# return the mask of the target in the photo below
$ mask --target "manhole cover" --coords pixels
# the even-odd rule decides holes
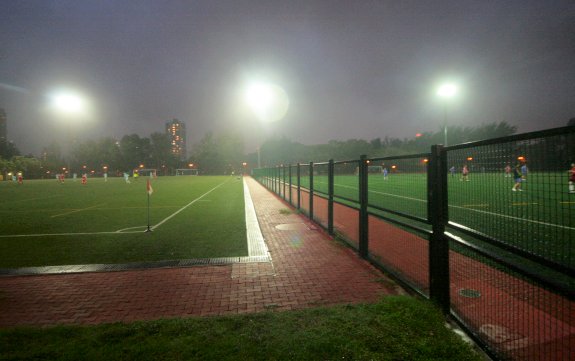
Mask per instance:
[[[459,291],[459,295],[468,298],[478,298],[482,295],[481,294],[479,291],[472,289],[462,289],[460,290]]]
[[[275,226],[276,229],[281,230],[309,230],[309,228],[306,224],[302,223],[290,223],[288,224],[280,224]]]

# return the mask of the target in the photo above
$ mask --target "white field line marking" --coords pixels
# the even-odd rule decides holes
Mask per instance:
[[[418,199],[410,197],[397,195],[388,193],[370,190],[369,192],[384,195],[392,196],[397,198],[401,198],[416,201],[423,202],[427,202],[426,200]],[[334,187],[342,187],[357,190],[359,189],[351,186],[341,185],[334,185]],[[322,184],[326,184],[328,183],[322,182],[316,182]]]
[[[87,235],[110,234],[117,234],[119,231],[106,231],[104,232],[90,232],[68,233],[60,233],[40,234],[36,234],[14,235],[0,235],[0,238],[14,238],[35,237],[58,236],[72,236]],[[124,233],[142,233],[142,231],[132,231],[130,232],[121,232]],[[146,228],[146,226],[136,227],[139,228]]]
[[[157,228],[184,210],[188,207],[201,199],[213,191],[229,181],[230,180],[226,180],[202,195],[189,203],[178,210],[155,225],[150,228],[153,230]]]
[[[564,226],[550,223],[521,218],[511,216],[497,213],[489,212],[470,208],[462,207],[464,206],[448,205],[452,208],[462,209],[475,212],[511,219],[543,225],[548,226],[571,230],[575,230],[575,228],[573,227]],[[428,201],[404,196],[402,196],[380,192],[374,191],[370,191],[368,192],[391,196],[399,198],[407,199],[415,201],[424,202]],[[358,189],[350,186],[341,185],[337,186],[354,189]]]
[[[142,232],[146,230],[147,230],[147,226],[137,226],[133,227],[130,227],[118,230],[113,233],[138,233],[133,231],[131,232],[127,232],[128,230],[137,229],[142,229],[142,231],[138,231],[138,232]]]
[[[0,214],[5,213],[13,214],[14,213],[18,213],[41,212],[51,212],[55,209],[51,208],[52,209],[45,209],[23,210],[0,210]],[[147,206],[127,206],[129,207],[123,206],[125,207],[101,207],[96,209],[99,211],[112,210],[135,209],[147,209]],[[150,209],[169,208],[178,208],[181,206],[179,205],[168,206],[151,206]],[[210,200],[201,200],[208,203]],[[54,217],[56,216],[51,216]]]
[[[100,205],[95,205],[93,206],[80,209],[75,209],[71,211],[55,215],[51,216],[51,218],[53,218],[66,215],[83,211],[95,208],[104,204],[98,204]]]
[[[246,180],[243,178],[245,211],[246,233],[248,245],[248,254],[250,257],[255,256],[269,256],[268,248],[264,241],[264,238],[261,231],[249,189]]]
[[[492,215],[526,222],[534,223],[543,225],[548,226],[560,228],[572,230],[575,230],[575,228],[573,227],[564,226],[555,224],[538,221],[527,219],[515,217],[507,215],[490,212],[479,210],[461,207],[459,206],[450,205],[449,207],[468,210],[468,211],[472,211],[480,213]]]
[[[569,201],[564,201],[560,202],[560,204],[575,204],[575,202]]]
[[[471,204],[469,205],[462,205],[462,207],[489,207],[489,204]]]
[[[147,209],[147,206],[130,206],[126,207],[125,206],[121,207],[112,207],[98,208],[98,210],[113,210],[132,209]],[[178,205],[176,205],[171,206],[153,206],[149,207],[152,209],[167,208],[176,208],[181,207]]]
[[[22,199],[9,201],[5,202],[6,204],[9,203],[23,202],[30,201],[41,200],[58,197],[60,197],[63,195],[50,195],[52,196],[34,198],[26,199]]]

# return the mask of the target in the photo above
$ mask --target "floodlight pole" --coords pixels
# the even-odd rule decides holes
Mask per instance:
[[[444,147],[446,147],[448,146],[447,135],[447,105],[444,101],[444,124],[443,128],[444,132]]]

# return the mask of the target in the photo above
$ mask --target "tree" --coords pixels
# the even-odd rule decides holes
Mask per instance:
[[[216,137],[209,131],[195,147],[194,145],[192,157],[202,173],[209,174],[230,174],[232,171],[240,173],[242,168],[241,164],[245,158],[243,147],[244,147],[242,139],[235,135],[225,133]]]
[[[55,174],[60,172],[63,165],[65,164],[62,158],[61,149],[59,143],[54,142],[49,145],[43,149],[41,159],[41,161],[45,174]]]
[[[32,157],[32,158],[21,156],[16,156],[12,158],[12,162],[14,169],[11,171],[18,172],[22,172],[25,178],[39,178],[43,175],[42,172],[43,168],[41,162],[37,159]]]
[[[20,153],[16,146],[15,147],[14,143],[3,139],[0,139],[0,158],[9,159],[10,159],[15,156],[20,155]]]
[[[113,138],[108,137],[100,140],[97,144],[97,150],[99,155],[98,160],[98,165],[102,167],[107,166],[108,168],[108,172],[114,172],[118,173],[123,169],[122,158],[120,150],[119,143]]]
[[[379,138],[372,139],[370,142],[371,145],[374,150],[378,150],[382,147],[382,143],[380,138],[378,137]]]
[[[150,135],[151,161],[156,169],[163,169],[169,172],[174,169],[178,167],[179,159],[172,152],[170,137],[164,133],[155,132]]]
[[[120,141],[120,153],[123,159],[122,166],[124,171],[136,168],[142,163],[146,167],[151,166],[151,146],[149,138],[141,138],[136,133],[131,135],[125,135]]]
[[[12,162],[6,159],[2,159],[0,156],[0,174],[4,180],[8,179],[6,175],[14,169],[14,166]]]

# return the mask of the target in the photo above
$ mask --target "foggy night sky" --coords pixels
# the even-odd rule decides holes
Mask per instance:
[[[79,137],[92,139],[136,133],[142,136],[164,131],[164,121],[177,118],[187,123],[189,148],[208,132],[238,132],[245,138],[246,152],[252,152],[259,141],[273,134],[307,144],[326,143],[329,139],[412,137],[418,132],[438,131],[443,121],[443,104],[435,95],[435,89],[442,78],[458,81],[462,93],[447,106],[448,124],[472,125],[505,120],[523,132],[566,125],[575,115],[575,3],[571,0],[476,1],[296,0],[114,1],[110,0],[78,1],[23,0],[2,2],[0,6],[0,105],[8,114],[8,136],[24,154],[37,153],[52,141],[61,141],[67,131],[63,119],[47,109],[46,97],[54,88],[65,87],[85,95],[92,104],[92,114],[71,128]],[[239,101],[246,82],[255,77],[282,86],[290,98],[290,108],[285,119],[262,127]]]

